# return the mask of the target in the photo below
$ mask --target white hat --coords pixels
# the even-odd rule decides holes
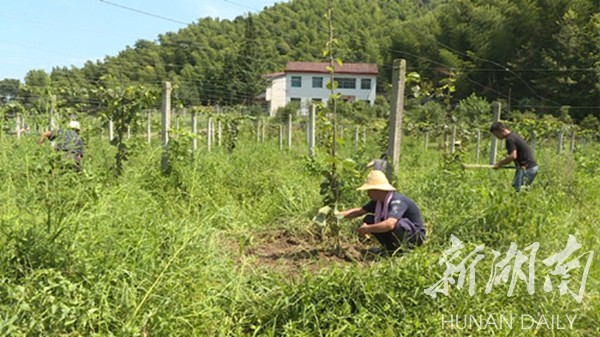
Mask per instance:
[[[372,190],[391,191],[395,191],[395,189],[389,182],[387,178],[383,172],[378,170],[372,170],[367,177],[365,184],[358,188],[357,190]]]
[[[69,128],[77,130],[78,130],[82,129],[80,127],[80,123],[77,121],[70,121],[69,124]]]

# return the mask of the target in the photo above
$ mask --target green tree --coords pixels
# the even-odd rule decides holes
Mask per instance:
[[[38,113],[47,113],[50,111],[52,103],[53,88],[51,86],[51,80],[49,75],[43,70],[31,70],[26,75],[24,79],[25,84],[20,87],[18,95],[26,109],[34,111]]]
[[[123,88],[117,87],[113,89],[101,87],[99,92],[103,105],[105,109],[104,114],[105,119],[113,122],[115,129],[114,138],[110,144],[116,146],[117,150],[115,157],[115,171],[116,175],[121,175],[123,171],[125,161],[127,161],[131,147],[126,140],[127,131],[129,127],[134,129],[139,125],[142,110],[153,107],[159,94],[142,86],[130,86]]]
[[[16,97],[18,93],[20,84],[20,80],[16,79],[10,79],[6,79],[0,80],[0,106],[8,103],[12,99]]]
[[[583,102],[600,102],[600,90],[598,73],[600,75],[600,13],[593,16],[587,16],[588,12],[576,7],[570,7],[558,21],[561,28],[552,36],[552,48],[544,49],[542,53],[543,60],[542,64],[549,69],[553,69],[538,82],[555,100],[565,105],[579,106]],[[582,120],[589,109],[583,108],[571,110],[571,115],[578,120]]]
[[[237,99],[239,103],[253,105],[257,96],[265,92],[267,85],[267,80],[264,76],[267,68],[265,63],[266,61],[258,39],[259,37],[254,21],[254,15],[249,15],[245,20],[244,39],[237,53],[237,59],[234,66],[236,69],[233,74],[237,75],[233,79],[235,88],[239,95]]]

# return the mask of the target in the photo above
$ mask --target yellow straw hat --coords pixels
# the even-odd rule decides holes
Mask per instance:
[[[391,185],[383,172],[378,170],[372,170],[367,177],[365,184],[364,184],[356,190],[372,190],[391,191],[395,191],[395,188]]]
[[[81,129],[80,124],[78,121],[70,121],[69,124],[69,128],[77,130],[80,130]]]

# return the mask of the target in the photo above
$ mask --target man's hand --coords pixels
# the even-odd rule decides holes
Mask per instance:
[[[497,169],[501,168],[501,165],[500,165],[497,163],[493,165],[493,169]]]

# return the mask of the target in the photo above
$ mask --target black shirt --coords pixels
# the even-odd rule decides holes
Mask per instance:
[[[508,154],[512,153],[516,148],[517,154],[517,158],[515,164],[519,167],[523,167],[523,166],[527,169],[537,166],[532,150],[522,137],[515,132],[511,132],[506,139],[506,147]]]
[[[387,214],[388,218],[395,218],[399,220],[403,218],[407,218],[422,231],[424,231],[424,222],[419,208],[411,199],[398,192],[394,192],[391,200],[388,206],[388,212]],[[375,213],[377,201],[372,200],[365,204],[362,208],[369,213]]]

